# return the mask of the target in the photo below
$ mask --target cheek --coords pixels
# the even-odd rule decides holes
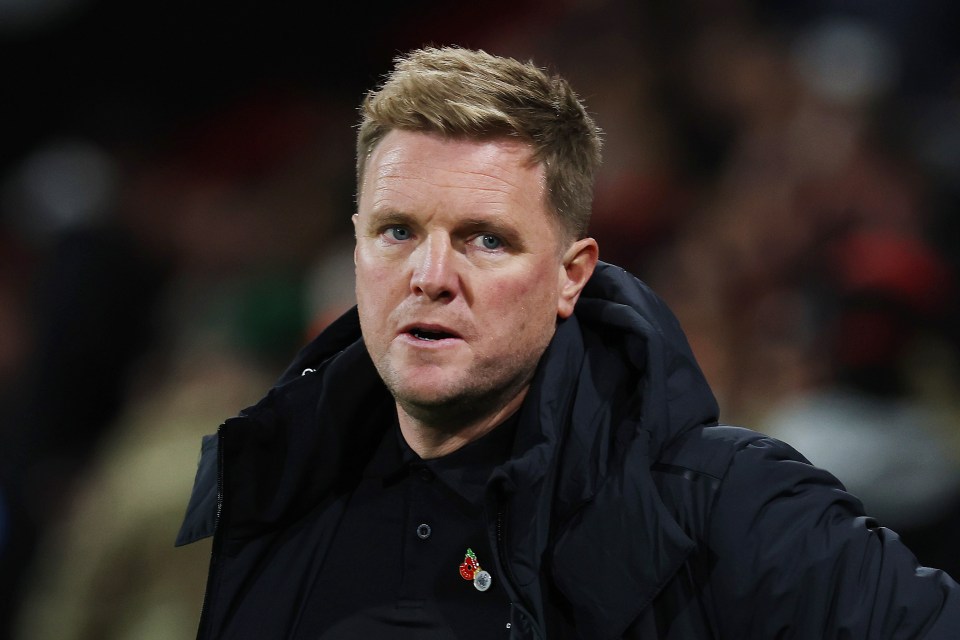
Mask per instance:
[[[367,329],[373,329],[379,325],[386,319],[387,313],[386,308],[390,303],[386,294],[396,288],[394,283],[390,281],[390,270],[375,267],[358,259],[355,270],[355,295],[362,325]]]
[[[391,285],[396,285],[394,281],[397,276],[397,269],[384,263],[384,261],[373,259],[359,250],[355,255],[355,281],[357,298],[376,298],[379,293],[390,289]]]
[[[554,290],[555,280],[551,271],[544,268],[528,271],[522,278],[501,283],[495,293],[499,309],[504,317],[510,316],[515,320],[515,330],[523,330],[548,325],[552,326],[556,319],[557,296]]]

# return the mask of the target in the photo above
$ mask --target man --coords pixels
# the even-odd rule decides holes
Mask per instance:
[[[365,99],[359,136],[355,260],[357,305],[306,347],[264,400],[223,424],[216,439],[208,438],[180,543],[214,534],[213,554],[199,638],[949,638],[960,631],[960,589],[946,574],[921,567],[894,534],[864,516],[859,501],[787,446],[747,430],[717,424],[717,405],[672,314],[641,282],[614,266],[599,263],[597,242],[585,235],[600,144],[597,129],[565,81],[548,77],[532,65],[463,49],[421,49],[401,58],[384,85]]]

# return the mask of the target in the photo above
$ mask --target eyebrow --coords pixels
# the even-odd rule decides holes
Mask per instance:
[[[401,210],[389,209],[383,210],[374,210],[369,213],[369,220],[368,224],[372,226],[379,226],[385,224],[409,224],[414,217],[410,214]]]

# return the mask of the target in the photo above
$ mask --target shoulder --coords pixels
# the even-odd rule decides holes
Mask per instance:
[[[687,431],[668,443],[657,457],[652,466],[655,475],[665,478],[672,476],[681,478],[686,482],[699,482],[717,486],[726,479],[733,469],[735,461],[737,474],[769,474],[778,462],[787,462],[800,465],[806,470],[816,470],[806,458],[787,443],[747,428],[721,424],[700,426]]]
[[[803,459],[801,455],[786,444],[756,431],[741,427],[721,424],[702,426],[685,432],[666,445],[658,458],[654,467],[661,471],[685,474],[689,476],[707,476],[719,479],[724,475],[734,456],[743,451],[752,448],[767,448],[780,450],[781,454]]]
[[[708,425],[689,430],[668,444],[653,463],[651,471],[665,504],[678,522],[692,538],[701,540],[718,535],[718,530],[737,530],[753,521],[746,513],[760,508],[774,497],[795,494],[814,494],[817,500],[828,502],[843,501],[851,514],[862,515],[862,507],[857,499],[846,492],[839,480],[825,470],[815,467],[802,455],[787,443],[746,428],[727,425]]]

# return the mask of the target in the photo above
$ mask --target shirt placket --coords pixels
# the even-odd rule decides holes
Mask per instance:
[[[421,606],[431,595],[431,570],[437,562],[435,540],[437,518],[437,506],[432,498],[432,484],[436,481],[433,472],[421,464],[411,465],[411,472],[407,481],[406,499],[407,503],[406,516],[401,534],[403,545],[403,578],[401,582],[399,598],[401,606]]]

